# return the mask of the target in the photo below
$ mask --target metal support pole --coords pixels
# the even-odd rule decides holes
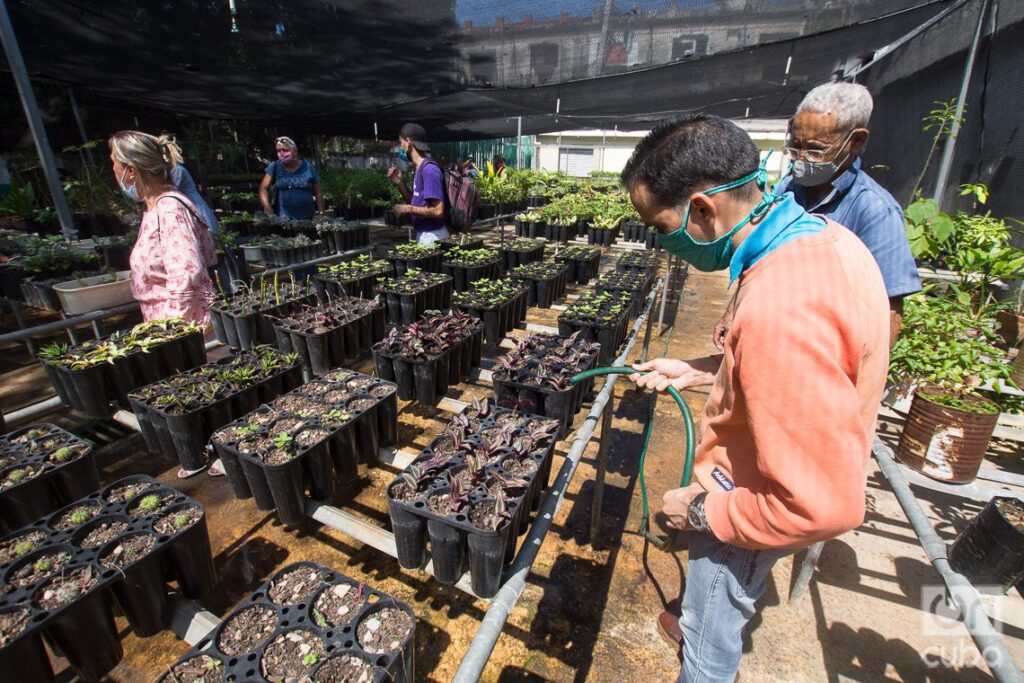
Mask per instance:
[[[596,472],[591,515],[590,542],[592,549],[598,550],[598,540],[601,524],[606,471],[608,456],[608,449],[611,436],[612,420],[614,409],[614,393],[613,391],[603,409],[598,451],[595,464]]]
[[[565,492],[577,468],[601,415],[614,391],[614,386],[620,375],[611,375],[604,384],[582,426],[579,430],[550,489],[543,499],[536,519],[506,575],[506,580],[494,598],[469,648],[453,678],[453,683],[477,683],[511,613],[526,586],[526,580],[542,544],[563,501]],[[661,278],[647,299],[641,314],[634,323],[623,350],[611,365],[621,366],[632,351],[636,343],[646,316],[651,314],[658,289],[666,284]]]
[[[651,334],[653,323],[653,316],[648,315],[643,345],[640,362],[643,363],[647,361],[649,356],[649,349]],[[670,270],[666,269],[665,284],[661,291],[661,316],[663,317],[665,298],[669,289],[668,285],[670,281]],[[660,335],[661,329],[659,324],[658,334]],[[659,265],[660,263],[660,255],[659,257]]]
[[[798,575],[790,592],[789,600],[791,602],[800,598],[808,587],[825,542],[818,542],[808,548],[804,557],[801,563]]]
[[[73,89],[69,88],[68,95],[72,111],[81,139],[83,145],[86,145],[89,141],[87,133],[84,125]],[[88,164],[94,172],[98,170],[91,149],[86,146],[83,150]]]
[[[19,331],[27,329],[24,319],[18,306],[18,302],[11,300],[7,300],[10,305]],[[31,338],[26,336],[23,340],[29,353],[33,355],[36,353],[35,345]]]
[[[0,40],[3,44],[10,70],[14,79],[37,150],[54,206],[65,238],[70,240],[77,237],[77,231],[74,226],[72,214],[66,200],[53,154],[19,45],[10,19],[5,0],[0,0]]]
[[[956,146],[956,142],[960,129],[960,123],[966,103],[973,69],[982,32],[989,5],[989,0],[982,0],[977,24],[964,69],[955,114],[950,131],[945,143],[937,176],[933,199],[942,206],[942,198],[948,182]]]
[[[664,292],[662,296],[658,322],[658,336],[662,334],[668,292],[673,280],[672,273],[673,262],[675,258],[673,254],[668,255],[666,278],[666,283]]]
[[[953,570],[948,561],[945,542],[940,538],[917,501],[900,467],[896,462],[890,448],[876,437],[872,449],[873,455],[919,540],[929,560],[945,584],[951,600],[957,608],[960,619],[964,624],[998,683],[1024,683],[1024,676],[986,614],[976,589],[963,575]]]
[[[522,170],[522,118],[520,115],[517,119],[517,150],[516,167],[518,170]]]
[[[61,331],[73,326],[94,320],[110,317],[114,315],[125,314],[138,310],[139,306],[138,302],[132,301],[109,309],[105,309],[66,318],[56,321],[39,325],[29,328],[25,328],[12,332],[0,334],[0,344],[15,341],[23,341],[28,340],[32,337]]]

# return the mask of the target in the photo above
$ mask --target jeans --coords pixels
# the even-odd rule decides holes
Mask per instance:
[[[737,673],[742,653],[743,629],[755,613],[755,604],[764,592],[767,577],[776,561],[795,550],[749,550],[721,542],[708,533],[691,533],[689,543],[689,554],[681,616],[679,624],[683,634],[683,665],[677,683],[732,683]]]
[[[421,245],[425,246],[429,246],[442,239],[444,239],[450,236],[449,230],[445,227],[437,230],[429,231],[420,231],[415,233],[416,242]]]

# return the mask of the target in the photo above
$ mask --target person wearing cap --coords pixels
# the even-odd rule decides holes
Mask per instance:
[[[319,176],[311,164],[299,156],[296,143],[289,137],[283,136],[274,140],[278,159],[267,166],[259,188],[259,194],[264,213],[269,216],[275,214],[270,197],[270,189],[276,189],[278,197],[278,213],[282,218],[295,219],[311,219],[314,215],[314,197],[316,211],[322,213],[324,209],[324,200],[321,193]]]
[[[442,169],[430,156],[426,130],[420,124],[408,123],[400,128],[397,155],[401,160],[413,165],[414,169],[412,191],[408,188],[400,171],[392,165],[388,172],[388,177],[397,186],[407,203],[394,205],[393,210],[396,215],[410,215],[416,242],[427,245],[450,236],[444,217],[444,201],[445,197],[444,176]]]
[[[474,156],[470,155],[466,159],[462,164],[461,173],[464,176],[472,177],[474,178],[479,177],[479,170],[476,165]]]

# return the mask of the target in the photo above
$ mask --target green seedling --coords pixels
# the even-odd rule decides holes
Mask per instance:
[[[36,543],[29,539],[25,539],[15,544],[13,548],[13,554],[16,558],[26,554],[31,551],[36,547]]]
[[[36,573],[47,573],[53,570],[53,560],[50,558],[41,558],[36,561],[33,567]]]
[[[79,525],[84,523],[93,517],[93,511],[88,508],[80,508],[72,512],[69,519],[74,525]]]
[[[69,460],[73,457],[74,453],[73,449],[69,447],[63,447],[56,450],[53,455],[53,459],[58,462],[65,462]]]
[[[304,666],[309,667],[314,665],[318,661],[318,657],[317,653],[313,652],[309,652],[301,658],[301,662]]]
[[[259,431],[261,425],[257,424],[250,424],[234,428],[235,434],[239,436],[244,436],[249,434],[255,432]]]
[[[286,449],[292,446],[294,440],[292,436],[284,431],[274,436],[273,441],[274,446],[281,449]]]
[[[211,657],[207,657],[205,666],[209,670],[215,670],[219,668],[223,663],[219,660]]]
[[[29,470],[26,468],[22,468],[24,469],[14,470],[8,475],[8,479],[11,484],[17,484],[24,480],[28,474]]]
[[[149,513],[154,512],[161,506],[161,497],[155,494],[151,494],[144,497],[139,504],[139,508],[145,512]]]
[[[189,524],[190,520],[189,516],[186,514],[179,514],[174,516],[172,522],[175,528],[179,530],[183,528]]]
[[[320,611],[314,608],[312,612],[314,619],[318,626],[322,628],[328,628],[329,624],[323,615]]]

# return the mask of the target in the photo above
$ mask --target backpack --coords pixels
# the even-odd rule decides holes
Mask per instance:
[[[445,192],[444,205],[444,215],[446,225],[451,232],[460,232],[467,231],[472,225],[477,213],[478,197],[478,190],[472,180],[459,174],[442,169],[433,159],[427,158],[423,162],[435,165],[442,171]]]

